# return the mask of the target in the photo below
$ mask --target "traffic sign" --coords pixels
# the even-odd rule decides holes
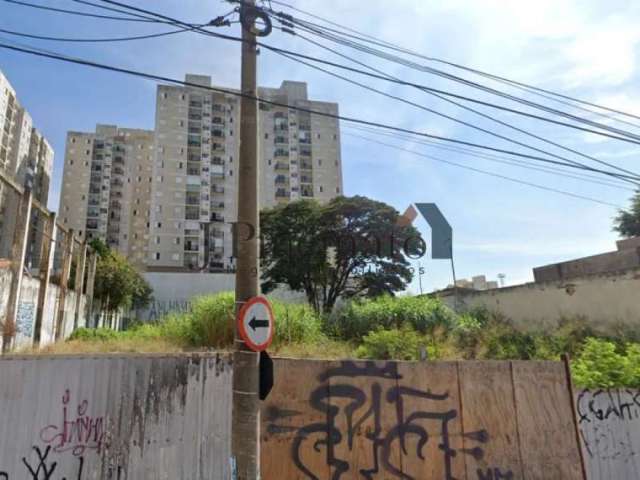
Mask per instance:
[[[260,352],[266,350],[271,343],[275,329],[274,318],[271,306],[267,299],[263,297],[254,297],[245,303],[240,310],[237,320],[239,333],[247,346],[253,351]]]

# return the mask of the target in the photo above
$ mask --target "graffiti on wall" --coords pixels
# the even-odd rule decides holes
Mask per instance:
[[[93,416],[89,414],[89,400],[72,401],[71,394],[68,389],[63,393],[57,420],[52,423],[41,428],[39,435],[40,444],[32,445],[28,454],[20,459],[29,480],[81,480],[85,463],[85,454],[93,450],[99,454],[107,445],[107,422],[105,416]],[[61,456],[68,452],[74,459],[74,471],[71,476],[61,474],[59,468]],[[10,474],[5,471],[0,471],[0,480],[10,480]]]
[[[160,319],[170,313],[183,313],[191,311],[191,302],[188,300],[171,300],[167,301],[161,300],[153,300],[148,307],[146,315],[142,314],[147,320],[151,321]]]
[[[390,362],[381,366],[372,362],[358,363],[344,361],[339,367],[327,369],[318,379],[321,385],[312,391],[309,400],[311,408],[322,415],[325,420],[297,427],[291,427],[277,422],[286,418],[300,416],[300,412],[271,406],[267,412],[267,430],[270,435],[294,434],[291,449],[292,461],[305,478],[317,480],[324,475],[304,460],[304,453],[323,449],[327,466],[334,472],[332,478],[336,480],[356,478],[371,480],[378,478],[398,478],[406,480],[415,479],[404,471],[393,452],[399,449],[404,457],[413,456],[417,459],[424,460],[426,447],[435,441],[444,469],[444,480],[455,480],[451,463],[455,457],[467,455],[479,461],[485,456],[483,446],[490,441],[490,433],[485,429],[463,433],[467,448],[454,448],[452,441],[454,435],[460,435],[451,430],[452,420],[459,418],[459,411],[451,407],[449,392],[443,391],[420,390],[408,385],[402,385],[397,363]],[[354,447],[356,437],[362,430],[371,463],[355,472],[350,460]],[[514,478],[512,471],[493,467],[486,469],[477,469],[477,480],[508,480]],[[442,409],[407,409],[409,399],[413,405],[422,400],[430,401],[430,405],[441,403]],[[394,412],[391,427],[386,419],[386,429],[382,425],[382,411],[389,408]],[[357,378],[369,378],[366,389],[355,386],[351,380]],[[408,450],[409,436],[417,441],[415,450]],[[394,386],[382,388],[386,380],[396,380],[385,384]],[[374,426],[364,427],[366,421]]]
[[[577,399],[577,412],[581,438],[586,451],[590,458],[599,460],[628,462],[640,455],[640,399],[640,390],[584,390],[579,393]]]
[[[16,323],[18,334],[28,338],[33,337],[33,327],[35,319],[35,304],[32,302],[19,302],[16,318]]]

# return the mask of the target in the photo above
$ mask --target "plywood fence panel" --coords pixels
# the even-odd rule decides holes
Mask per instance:
[[[316,361],[274,359],[274,387],[267,400],[263,403],[261,411],[261,463],[262,477],[266,479],[308,479],[329,480],[331,476],[328,459],[330,447],[328,427],[327,423],[329,411],[329,380],[323,377],[329,365],[328,362]]]
[[[464,443],[467,479],[500,479],[525,480],[518,434],[518,426],[510,363],[494,361],[468,361],[458,363],[464,433]]]
[[[461,410],[458,383],[458,370],[455,362],[423,363],[418,367],[412,363],[399,363],[400,378],[395,404],[388,407],[399,408],[400,413],[397,420],[398,429],[404,428],[404,445],[402,436],[392,440],[402,446],[402,473],[414,479],[429,478],[439,479],[455,478],[466,479]]]
[[[579,480],[583,479],[579,449],[577,442],[575,422],[570,399],[570,393],[563,364],[558,362],[533,362],[517,361],[512,364],[519,437],[526,480]]]

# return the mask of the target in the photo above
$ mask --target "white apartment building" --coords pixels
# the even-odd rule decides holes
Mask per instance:
[[[237,214],[240,100],[236,94],[214,92],[205,88],[176,86],[158,86],[152,190],[148,269],[154,271],[176,271],[185,270],[218,271],[234,268],[231,231]],[[338,115],[338,104],[308,100],[306,83],[285,81],[280,88],[259,88],[259,98],[286,105],[281,108],[261,101],[258,124],[259,136],[260,196],[262,208],[304,198],[314,198],[323,203],[342,193],[342,173],[339,124],[337,119],[303,112],[287,106]],[[211,87],[211,77],[187,74],[185,81],[205,87]]]
[[[97,125],[94,132],[69,132],[67,136],[62,190],[58,218],[62,225],[73,229],[78,236],[90,240],[96,238],[103,240],[107,245],[123,254],[138,267],[144,267],[148,249],[154,137],[153,131],[123,128],[112,125]]]
[[[33,191],[33,196],[43,204],[47,204],[53,164],[54,152],[47,140],[33,126],[33,122],[30,115],[18,102],[15,90],[0,70],[0,169],[21,186],[29,183]],[[0,257],[10,257],[18,204],[18,198],[14,191],[0,182]],[[41,236],[34,231],[28,246],[28,258],[39,255],[41,244]],[[36,223],[39,213],[34,211],[32,221]]]

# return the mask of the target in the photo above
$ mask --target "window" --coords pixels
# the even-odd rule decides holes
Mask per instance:
[[[161,242],[161,240],[159,236],[156,236],[155,241],[156,244],[160,244]]]
[[[265,133],[265,139],[268,139],[269,138],[269,134],[267,133]]]
[[[75,138],[71,138],[71,143],[76,143],[76,139]]]
[[[318,161],[318,166],[322,166],[322,161],[320,158]]]
[[[90,150],[86,150],[85,153],[86,155],[90,155],[91,151]]]
[[[181,240],[180,237],[176,237],[175,239],[175,243],[176,245],[180,245]]]
[[[320,139],[321,138],[321,134],[319,132],[317,135],[317,139]]]
[[[335,162],[335,166],[339,166],[339,163],[337,159]]]
[[[333,140],[337,140],[337,134],[334,134],[333,136]]]
[[[322,193],[323,191],[323,187],[321,184],[319,187],[319,192]]]
[[[137,216],[138,211],[134,209],[133,212],[133,216]]]
[[[162,228],[162,224],[161,222],[157,222],[157,228]]]
[[[168,94],[166,93],[167,92],[163,93],[163,98],[166,99],[168,98]]]
[[[229,176],[233,176],[233,170],[229,170]]]
[[[336,187],[336,193],[340,194],[338,193],[340,193],[340,188],[338,187]]]
[[[160,254],[161,253],[157,252],[155,254],[155,260],[160,260]]]
[[[73,160],[69,160],[69,164],[72,165],[74,164],[74,161]]]

